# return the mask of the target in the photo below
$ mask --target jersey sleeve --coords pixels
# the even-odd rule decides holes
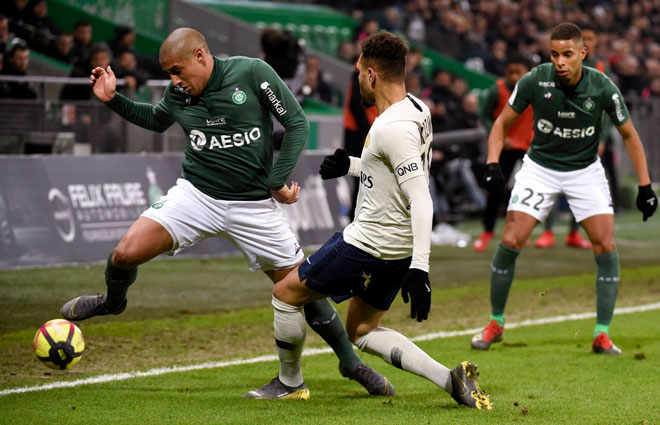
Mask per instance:
[[[286,131],[282,143],[279,156],[268,178],[268,185],[271,190],[278,190],[282,188],[286,180],[294,168],[308,138],[309,134],[309,123],[300,105],[286,85],[269,65],[260,60],[256,60],[254,67],[256,82],[260,96],[260,103],[266,109],[283,125]]]
[[[533,70],[524,75],[518,82],[514,88],[510,97],[509,98],[508,103],[515,112],[521,115],[531,103],[533,98],[534,78],[535,71]]]
[[[171,126],[175,121],[170,115],[166,105],[166,97],[165,95],[157,105],[132,101],[121,94],[117,92],[113,98],[106,104],[110,109],[130,122],[143,128],[161,133]]]
[[[629,117],[629,113],[622,96],[619,90],[608,77],[604,89],[604,103],[603,108],[607,113],[612,121],[613,124],[618,127],[628,121]]]
[[[426,176],[422,160],[422,153],[420,147],[422,140],[419,129],[415,123],[411,121],[396,121],[388,124],[382,128],[377,136],[380,142],[381,154],[387,159],[393,170],[399,185],[408,180],[418,176]]]

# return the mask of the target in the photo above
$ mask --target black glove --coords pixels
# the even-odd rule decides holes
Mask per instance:
[[[500,194],[504,193],[505,189],[505,180],[499,163],[488,163],[484,175],[483,184],[484,188],[490,193],[495,194]]]
[[[408,303],[409,295],[411,302],[411,318],[416,318],[419,323],[428,318],[428,314],[430,310],[431,298],[431,290],[428,273],[418,269],[410,268],[404,278],[401,289],[401,293],[404,303]]]
[[[654,214],[658,204],[658,200],[650,184],[638,187],[638,194],[636,200],[636,205],[639,210],[643,213],[643,221],[645,221]]]
[[[325,156],[321,165],[319,173],[324,180],[340,177],[345,175],[348,173],[350,165],[350,159],[346,150],[342,149],[338,149],[331,155]]]

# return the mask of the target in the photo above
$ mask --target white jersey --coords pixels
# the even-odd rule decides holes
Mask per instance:
[[[413,177],[422,176],[429,182],[429,170],[431,155],[432,131],[430,110],[423,102],[408,94],[404,99],[390,106],[375,120],[366,138],[359,164],[359,171],[355,166],[357,162],[352,160],[350,174],[359,177],[360,186],[358,195],[354,221],[345,228],[343,234],[346,242],[378,258],[385,259],[400,259],[412,256],[413,244],[410,205],[399,185]]]

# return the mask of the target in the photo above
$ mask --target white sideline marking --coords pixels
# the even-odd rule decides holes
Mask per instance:
[[[79,380],[54,382],[49,384],[27,387],[11,388],[0,391],[0,396],[18,393],[23,393],[73,387],[84,385],[126,380],[131,378],[155,376],[177,372],[185,372],[195,370],[218,368],[279,360],[277,355],[265,355],[252,358],[220,362],[207,362],[195,365],[156,368],[141,372],[134,372],[114,374],[106,374]],[[506,324],[507,329],[586,319],[597,317],[595,312],[587,312],[536,319],[530,319],[519,322]],[[483,328],[474,328],[457,331],[444,331],[426,334],[411,338],[412,341],[426,341],[436,339],[441,339],[475,334]],[[614,311],[614,315],[656,310],[660,310],[660,302],[643,305],[619,308]],[[309,356],[333,352],[330,348],[311,348],[303,350],[303,356]]]

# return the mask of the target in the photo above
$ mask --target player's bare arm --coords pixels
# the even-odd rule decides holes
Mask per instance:
[[[520,115],[513,110],[510,105],[507,104],[502,111],[494,123],[488,138],[488,149],[487,164],[499,162],[499,158],[504,145],[504,141],[510,127]]]
[[[106,103],[114,98],[116,91],[116,76],[109,65],[106,70],[100,67],[96,67],[92,72],[90,76],[90,83],[93,87],[93,91],[97,98],[103,102]]]
[[[627,122],[617,128],[623,139],[625,147],[637,174],[640,186],[645,186],[651,183],[647,166],[647,162],[643,146],[640,137],[633,124],[631,119],[627,121]]]

